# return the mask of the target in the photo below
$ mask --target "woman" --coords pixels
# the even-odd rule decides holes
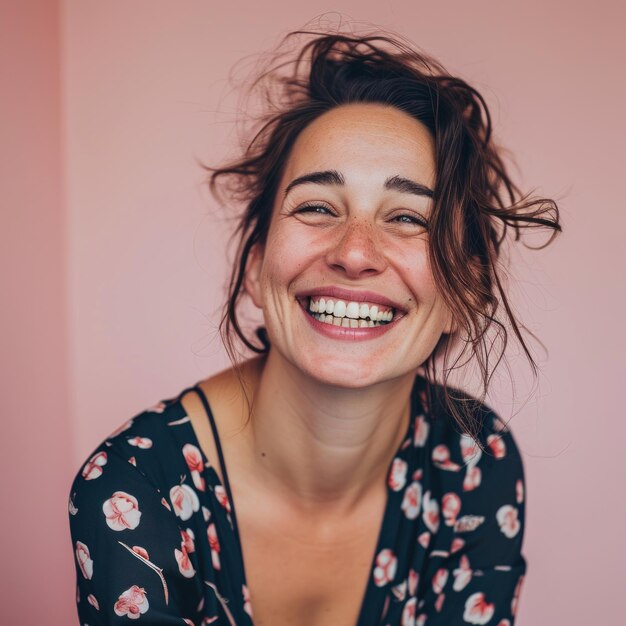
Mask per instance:
[[[212,171],[212,191],[223,178],[232,197],[247,204],[237,231],[241,237],[221,330],[234,366],[138,414],[104,440],[76,475],[70,494],[70,522],[77,567],[77,609],[82,623],[110,624],[138,618],[142,624],[228,624],[264,626],[513,624],[527,562],[521,553],[525,505],[523,463],[509,428],[484,402],[490,373],[488,331],[495,328],[503,351],[509,322],[534,366],[499,280],[497,262],[507,227],[538,226],[560,231],[557,206],[548,199],[527,200],[511,181],[491,137],[490,117],[483,99],[473,88],[397,37],[297,31],[286,37],[306,36],[290,73],[283,62],[261,74],[270,100],[262,126],[238,161]],[[479,400],[446,385],[448,353],[459,344],[466,351],[483,376],[484,394]],[[237,320],[236,309],[243,292],[262,312],[266,326],[257,331],[262,347],[250,342]],[[232,331],[258,356],[237,364]],[[435,381],[441,356],[444,381]]]

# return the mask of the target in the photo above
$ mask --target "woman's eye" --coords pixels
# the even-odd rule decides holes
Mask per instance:
[[[403,223],[413,224],[421,226],[425,228],[428,226],[425,220],[421,219],[416,216],[409,214],[403,214],[394,217],[393,220],[399,220],[405,218],[410,221],[403,221]]]
[[[322,214],[318,210],[324,211],[330,213],[329,209],[322,205],[304,205],[296,210],[296,213],[306,212],[311,213],[318,213]]]

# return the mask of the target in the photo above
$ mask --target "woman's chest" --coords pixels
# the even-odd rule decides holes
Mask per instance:
[[[359,523],[348,524],[334,532],[332,526],[307,533],[306,528],[286,525],[284,521],[272,525],[257,516],[237,514],[244,557],[246,578],[255,626],[329,626],[356,626],[366,591],[372,575],[371,569],[383,513],[384,501],[376,507],[372,507]]]

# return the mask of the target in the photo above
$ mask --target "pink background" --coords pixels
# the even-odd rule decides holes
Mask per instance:
[[[517,392],[513,403],[505,368],[497,375],[491,402],[511,422],[525,460],[528,496],[525,552],[529,567],[516,624],[621,624],[618,601],[623,592],[625,559],[623,446],[626,433],[623,417],[624,287],[626,214],[623,204],[625,126],[623,10],[616,3],[531,0],[516,4],[482,0],[472,2],[354,1],[316,2],[314,10],[295,2],[208,2],[34,0],[0,3],[0,137],[2,391],[2,504],[0,618],[2,624],[75,624],[74,569],[67,523],[67,497],[71,478],[89,451],[120,422],[228,364],[216,331],[228,265],[223,253],[227,224],[217,218],[195,157],[216,165],[234,150],[237,95],[228,89],[229,72],[236,61],[276,44],[280,35],[327,10],[400,31],[480,89],[492,108],[497,137],[516,155],[521,185],[560,200],[564,232],[549,249],[534,253],[518,245],[512,250],[512,296],[517,312],[548,349],[532,344],[541,369],[537,386],[515,348],[508,354]]]

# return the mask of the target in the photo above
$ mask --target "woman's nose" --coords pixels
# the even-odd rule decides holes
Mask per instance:
[[[381,245],[376,235],[375,228],[364,219],[354,218],[344,224],[337,239],[331,242],[327,255],[327,262],[333,268],[344,272],[349,278],[358,278],[364,275],[375,274],[383,271],[386,264]]]

